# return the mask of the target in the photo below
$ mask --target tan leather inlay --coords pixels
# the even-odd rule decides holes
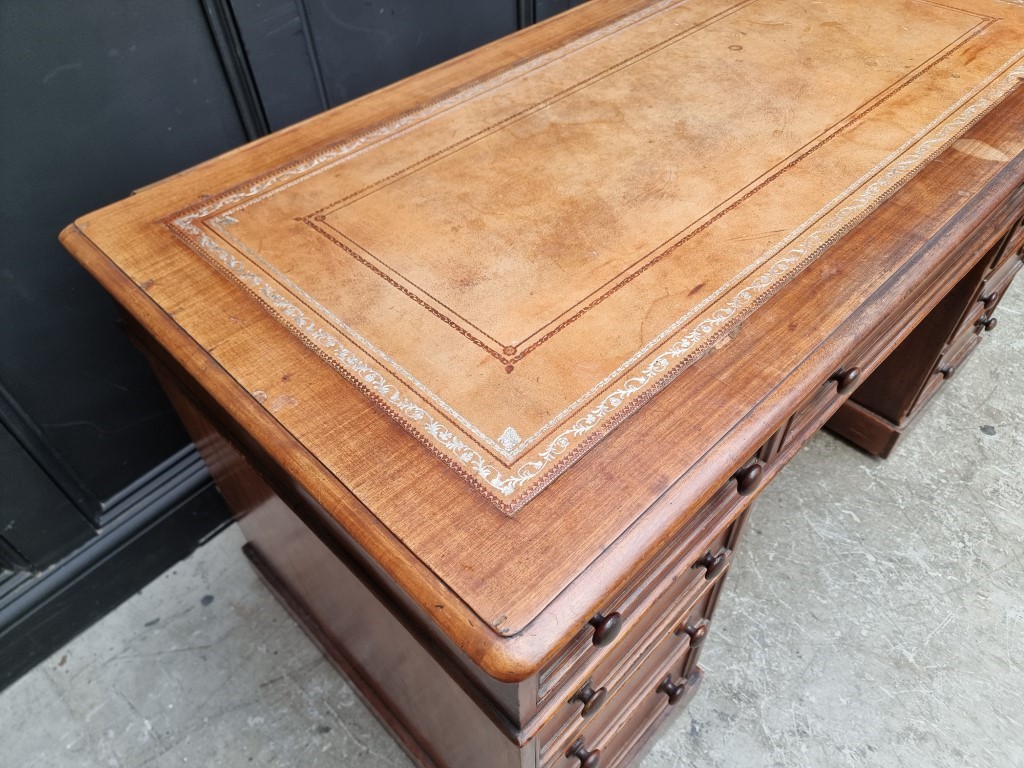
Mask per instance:
[[[173,230],[260,300],[336,368],[510,515],[691,361],[703,354],[838,237],[972,124],[1024,78],[1024,9],[994,0],[899,0],[867,6],[857,0],[802,2],[795,0],[668,0],[373,131],[198,204],[168,219]]]

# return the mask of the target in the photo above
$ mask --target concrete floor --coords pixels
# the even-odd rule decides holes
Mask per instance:
[[[1024,299],[1024,280],[1002,304],[999,329],[949,385],[888,462],[872,460],[827,435],[818,435],[761,497],[730,578],[702,661],[708,676],[697,698],[647,754],[641,768],[683,766],[744,768],[845,766],[1013,768],[1024,764]],[[231,528],[0,695],[0,765],[26,768],[69,766],[328,766],[370,768],[410,766],[401,751],[260,584],[239,551],[240,535]]]

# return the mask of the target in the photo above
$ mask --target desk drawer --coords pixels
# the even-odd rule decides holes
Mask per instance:
[[[997,268],[1007,261],[1015,259],[1019,260],[1024,254],[1024,215],[1021,215],[1012,229],[1009,234],[1003,245],[1003,249],[993,267]]]
[[[579,768],[582,758],[579,754],[601,749],[601,765],[612,765],[616,760],[616,737],[625,730],[632,733],[636,725],[669,706],[682,707],[689,701],[701,676],[698,668],[694,667],[687,678],[683,676],[691,650],[670,630],[667,637],[644,660],[616,692],[614,701],[609,700],[599,715],[582,727],[565,731],[559,734],[557,740],[542,748],[540,763],[545,768]]]
[[[956,370],[977,346],[982,339],[980,328],[976,325],[967,328],[946,347],[936,366],[935,373],[939,375],[944,379],[949,379],[955,374]]]
[[[934,371],[926,383],[908,415],[908,419],[914,416],[927,405],[946,380],[952,377],[963,363],[980,343],[982,339],[981,335],[973,328],[969,327],[950,344],[937,363]]]
[[[595,669],[595,674],[617,668],[643,648],[648,634],[660,615],[684,594],[698,586],[705,573],[698,562],[705,558],[716,562],[709,579],[714,580],[728,565],[732,555],[726,544],[732,533],[734,523],[747,503],[743,497],[753,494],[782,451],[795,442],[805,440],[822,425],[831,411],[835,410],[859,381],[860,369],[848,365],[826,380],[705,505],[694,519],[713,531],[704,545],[683,534],[674,548],[676,554],[665,556],[662,565],[654,564],[596,615],[589,624],[539,676],[538,702],[543,706],[555,696],[566,692],[569,697]],[[602,644],[609,619],[615,619],[619,636]],[[681,569],[679,562],[689,559]],[[672,585],[664,592],[666,582]]]
[[[1004,290],[1008,282],[1007,275],[1015,271],[1022,257],[1021,249],[1024,248],[1024,216],[1019,215],[995,245],[991,247],[979,263],[982,283],[976,288],[972,299],[957,322],[955,330],[950,334],[950,338],[958,336],[963,330],[974,325],[984,311],[978,308],[982,305],[989,310],[994,306],[992,295],[994,289],[1001,285]],[[1024,206],[1024,197],[1019,203]]]
[[[830,378],[801,403],[784,426],[779,447],[780,451],[796,443],[802,443],[821,427],[831,412],[837,408],[853,389],[860,379],[860,369],[855,367],[846,367],[838,374]]]
[[[686,656],[681,668],[687,673],[694,669],[708,632],[710,611],[713,607],[713,582],[709,582],[696,598],[683,601],[671,611],[667,611],[649,637],[649,645],[632,659],[631,666],[613,671],[610,678],[602,677],[599,670],[565,701],[563,707],[542,727],[538,735],[542,761],[554,752],[562,752],[582,730],[597,738],[619,720],[640,686],[645,685],[651,670],[660,670],[674,657]]]
[[[1013,259],[992,271],[982,284],[978,292],[978,297],[966,313],[945,349],[935,371],[943,373],[945,378],[949,378],[959,363],[968,356],[962,353],[963,349],[969,345],[973,349],[980,334],[994,330],[998,322],[993,314],[1006,291],[1016,276],[1024,266],[1019,259]]]
[[[684,535],[685,542],[675,555],[651,566],[610,604],[615,607],[601,617],[617,616],[621,629],[613,641],[602,647],[595,644],[598,628],[587,627],[541,675],[537,698],[543,704],[555,697],[571,698],[587,679],[598,681],[597,685],[612,688],[635,661],[654,641],[667,615],[676,613],[680,605],[689,605],[721,579],[732,558],[730,544],[739,516],[728,508],[736,495],[735,489],[726,489],[730,493],[720,493],[713,504],[698,517],[718,522],[718,529],[692,540]],[[572,710],[557,717],[577,717],[580,705],[575,705]]]
[[[981,342],[981,337],[975,333],[967,333],[940,358],[935,371],[928,380],[908,416],[910,419],[927,405],[935,394],[947,380],[953,376],[961,365]]]
[[[993,311],[1001,300],[1005,292],[1024,265],[1020,258],[1014,258],[989,275],[982,284],[978,301],[989,314]]]
[[[703,671],[698,667],[687,676],[686,691],[682,699],[672,706],[668,703],[667,699],[656,690],[647,694],[631,715],[616,732],[609,737],[602,747],[607,758],[602,764],[605,768],[626,768],[633,765],[635,760],[643,748],[643,742],[655,733],[663,720],[671,714],[667,710],[679,711],[687,706],[699,689],[704,677]]]
[[[613,731],[594,743],[588,742],[587,735],[581,735],[566,752],[555,757],[554,761],[546,764],[543,768],[581,768],[591,751],[599,751],[601,768],[624,768],[633,764],[638,748],[643,740],[654,732],[656,726],[669,714],[668,710],[680,711],[687,706],[699,689],[705,675],[699,666],[686,677],[684,689],[673,705],[661,688],[665,678],[655,678],[636,700],[632,708]],[[673,667],[666,676],[671,681],[677,681],[674,675],[679,670]]]
[[[980,329],[988,320],[987,314],[989,310],[986,305],[990,302],[986,301],[989,293],[982,290],[979,294],[977,300],[973,302],[965,313],[958,326],[950,336],[948,347],[953,345],[964,336],[977,334]]]

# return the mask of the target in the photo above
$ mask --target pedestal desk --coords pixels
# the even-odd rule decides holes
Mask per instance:
[[[1022,265],[1024,231],[1024,4],[1010,0],[837,0],[826,4],[786,0],[595,0],[570,12],[168,179],[68,226],[61,240],[125,308],[129,325],[193,436],[249,541],[245,550],[272,590],[354,685],[419,766],[474,767],[626,766],[701,684],[700,648],[715,637],[712,616],[754,496],[822,425],[884,457],[920,410],[996,324],[999,298]]]

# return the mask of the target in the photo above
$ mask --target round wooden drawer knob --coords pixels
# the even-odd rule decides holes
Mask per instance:
[[[977,324],[980,328],[987,332],[993,331],[997,326],[997,318],[984,315],[980,319]]]
[[[760,484],[764,474],[762,465],[758,463],[754,463],[739,470],[733,476],[737,482],[737,492],[742,496],[746,496],[754,493]]]
[[[941,374],[944,380],[948,380],[955,374],[956,370],[955,366],[947,366],[942,367],[938,369],[938,373]]]
[[[581,737],[572,744],[566,754],[567,758],[575,758],[579,760],[581,768],[599,768],[600,764],[600,750],[588,751],[585,747],[583,738]]]
[[[996,303],[1000,295],[996,292],[990,292],[990,293],[983,295],[980,299],[981,302],[986,309],[992,309]]]
[[[861,371],[857,366],[852,368],[841,370],[830,379],[837,383],[837,390],[839,394],[844,394],[852,389],[858,382],[861,376]]]
[[[599,614],[596,615],[588,622],[594,627],[593,644],[598,647],[604,647],[612,643],[618,635],[622,627],[623,622],[621,614],[614,612],[606,616]]]
[[[671,676],[666,676],[657,689],[657,692],[668,695],[669,705],[675,705],[684,697],[687,691],[687,682],[684,680],[677,684],[672,682]]]
[[[596,713],[603,705],[606,700],[608,691],[603,687],[595,691],[592,687],[589,680],[573,697],[570,701],[582,702],[583,706],[581,713],[582,718],[587,718]]]
[[[708,630],[708,624],[702,621],[695,624],[685,624],[676,631],[677,635],[685,634],[689,636],[690,640],[689,644],[691,649],[697,649],[702,646],[707,636]]]
[[[710,581],[716,578],[724,569],[727,563],[726,554],[726,550],[714,556],[711,552],[706,553],[701,559],[697,561],[693,567],[704,567],[706,570],[705,579]]]

